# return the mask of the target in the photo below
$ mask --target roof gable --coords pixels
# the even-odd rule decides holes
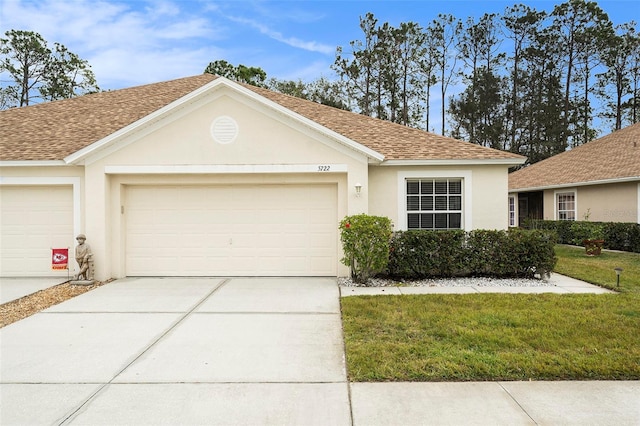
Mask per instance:
[[[152,84],[125,89],[97,93],[69,99],[0,111],[0,160],[7,161],[36,160],[60,160],[112,134],[195,90],[214,79],[211,75],[204,74],[199,76],[169,81],[161,84]]]
[[[91,145],[97,142],[107,143],[115,135],[126,131],[127,127],[159,114],[177,102],[213,82],[218,78],[208,73],[196,76],[125,89],[87,95],[71,99],[0,111],[0,161],[77,160],[92,150]],[[284,113],[288,111],[311,126],[377,160],[409,160],[426,161],[439,160],[498,161],[513,164],[524,162],[524,157],[507,152],[492,149],[327,106],[245,84],[230,83],[238,90],[244,90],[245,94],[253,93],[264,102]]]
[[[630,179],[636,178],[640,180],[640,122],[600,138],[517,171],[509,175],[509,189],[516,190],[531,188],[539,188],[601,182]]]

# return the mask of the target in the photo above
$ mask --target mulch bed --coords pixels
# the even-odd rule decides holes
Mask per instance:
[[[97,282],[91,285],[73,285],[67,282],[57,285],[0,305],[0,328],[8,325],[30,316],[43,310],[101,286],[111,281],[111,280],[103,282]]]

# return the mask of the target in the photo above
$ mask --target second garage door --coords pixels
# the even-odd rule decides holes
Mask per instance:
[[[125,206],[126,238],[126,272],[128,276],[335,276],[337,271],[337,185],[229,185],[225,186],[128,186]]]
[[[70,248],[70,255],[73,256],[74,231],[73,226],[73,191],[71,186],[0,186],[0,275],[7,277],[33,277],[46,276],[67,277],[68,271],[51,271],[51,248]],[[71,258],[69,267],[73,268],[75,261]]]

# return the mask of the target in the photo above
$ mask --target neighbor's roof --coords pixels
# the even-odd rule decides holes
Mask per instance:
[[[85,95],[80,97],[0,111],[0,161],[61,160],[160,109],[216,79],[213,75],[203,74],[196,76],[118,90]],[[249,85],[241,85],[249,90],[329,129],[384,155],[385,160],[502,160],[518,162],[525,158],[508,152],[492,149],[327,106]]]
[[[509,175],[509,190],[537,189],[582,184],[591,182],[595,183],[638,178],[640,181],[640,122],[612,133],[599,139],[595,140],[522,169]]]

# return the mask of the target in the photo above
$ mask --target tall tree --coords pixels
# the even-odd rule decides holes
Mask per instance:
[[[258,67],[250,67],[240,64],[237,67],[224,60],[217,60],[208,64],[204,71],[205,75],[207,73],[227,78],[236,81],[264,88],[267,75],[265,71]]]
[[[640,37],[635,30],[635,23],[631,22],[616,27],[614,33],[610,34],[602,53],[602,59],[606,67],[606,71],[598,76],[599,80],[600,95],[608,108],[602,114],[602,116],[613,121],[613,130],[618,130],[622,128],[623,118],[623,112],[625,105],[625,97],[630,96],[628,100],[631,107],[631,123],[635,123],[637,119],[635,104],[638,94],[638,82],[640,78],[638,69],[638,58],[640,54]]]
[[[461,95],[451,100],[449,110],[454,127],[454,136],[480,145],[498,149],[504,149],[505,117],[503,97],[503,80],[491,71],[482,66],[476,72],[475,82],[467,86]]]
[[[456,42],[461,30],[462,26],[461,22],[451,14],[439,14],[437,19],[432,22],[430,26],[430,33],[434,38],[436,53],[436,66],[439,76],[441,102],[441,134],[445,135],[446,121],[446,99],[449,86],[454,82],[458,67],[457,62],[459,58],[459,53],[456,49]]]
[[[354,99],[361,114],[372,117],[374,110],[374,84],[377,61],[375,57],[378,34],[377,20],[371,12],[360,18],[360,27],[364,34],[364,40],[350,41],[351,52],[344,52],[343,48],[339,46],[336,53],[336,58],[331,68],[338,74],[345,83],[347,93],[350,98]]]
[[[75,54],[59,43],[55,43],[54,47],[48,67],[46,83],[40,88],[40,92],[45,100],[53,100],[70,98],[83,94],[94,92],[98,90],[94,75],[87,61],[81,59]]]
[[[47,101],[72,97],[99,90],[89,64],[70,51],[63,45],[56,43],[53,51],[49,48],[45,39],[40,34],[30,31],[10,30],[5,33],[5,38],[0,38],[0,72],[10,77],[10,83],[3,82],[3,86],[0,91],[1,107],[26,106],[38,99]]]
[[[269,79],[266,83],[266,87],[271,90],[281,93],[341,109],[348,110],[349,108],[344,96],[344,89],[343,84],[339,81],[331,81],[324,77],[321,77],[307,84],[301,80],[296,81],[290,80],[281,80],[274,78]]]
[[[623,105],[626,111],[626,114],[631,124],[640,122],[640,33],[636,32],[632,39],[632,44],[633,48],[630,56],[629,77],[631,84],[631,97]]]
[[[604,37],[611,24],[606,14],[595,2],[583,0],[569,0],[556,6],[551,14],[553,21],[550,29],[553,33],[553,38],[561,52],[560,57],[563,66],[564,78],[563,122],[567,129],[565,146],[577,145],[583,140],[579,137],[570,140],[571,136],[582,132],[570,129],[575,126],[575,122],[572,118],[580,115],[573,112],[572,91],[574,83],[580,83],[581,78],[575,78],[580,57],[589,58],[595,53],[593,37]],[[582,133],[588,133],[588,129],[584,129]],[[587,88],[589,83],[587,78]],[[589,62],[588,58],[585,63]]]
[[[512,41],[512,54],[508,59],[509,67],[507,71],[509,79],[510,95],[505,98],[508,139],[508,149],[515,153],[521,153],[522,143],[521,133],[524,125],[523,96],[522,90],[527,86],[523,69],[525,65],[524,53],[532,44],[540,30],[546,14],[521,4],[506,9],[505,14],[502,18],[506,37]]]
[[[533,163],[562,152],[566,150],[566,126],[563,120],[564,105],[562,79],[562,71],[558,64],[559,49],[553,41],[555,35],[547,29],[539,33],[531,45],[524,50],[523,55],[525,66],[523,70],[523,79],[528,82],[522,89],[523,109],[523,119],[521,136],[522,154],[527,156],[529,162]]]
[[[437,84],[436,68],[437,66],[437,53],[435,39],[432,32],[433,28],[429,27],[424,30],[425,37],[424,54],[418,62],[418,77],[420,81],[420,85],[423,93],[423,97],[419,97],[419,102],[424,101],[424,116],[425,130],[432,131],[430,125],[430,114],[431,110],[430,106],[431,102],[431,88]]]
[[[495,14],[485,14],[475,23],[472,17],[468,19],[459,39],[458,48],[465,66],[462,76],[468,87],[458,99],[452,99],[449,110],[458,129],[464,133],[464,138],[471,142],[500,149],[504,148],[503,138],[504,122],[504,110],[502,106],[502,94],[503,88],[502,79],[498,75],[505,55],[499,51],[500,42]]]

